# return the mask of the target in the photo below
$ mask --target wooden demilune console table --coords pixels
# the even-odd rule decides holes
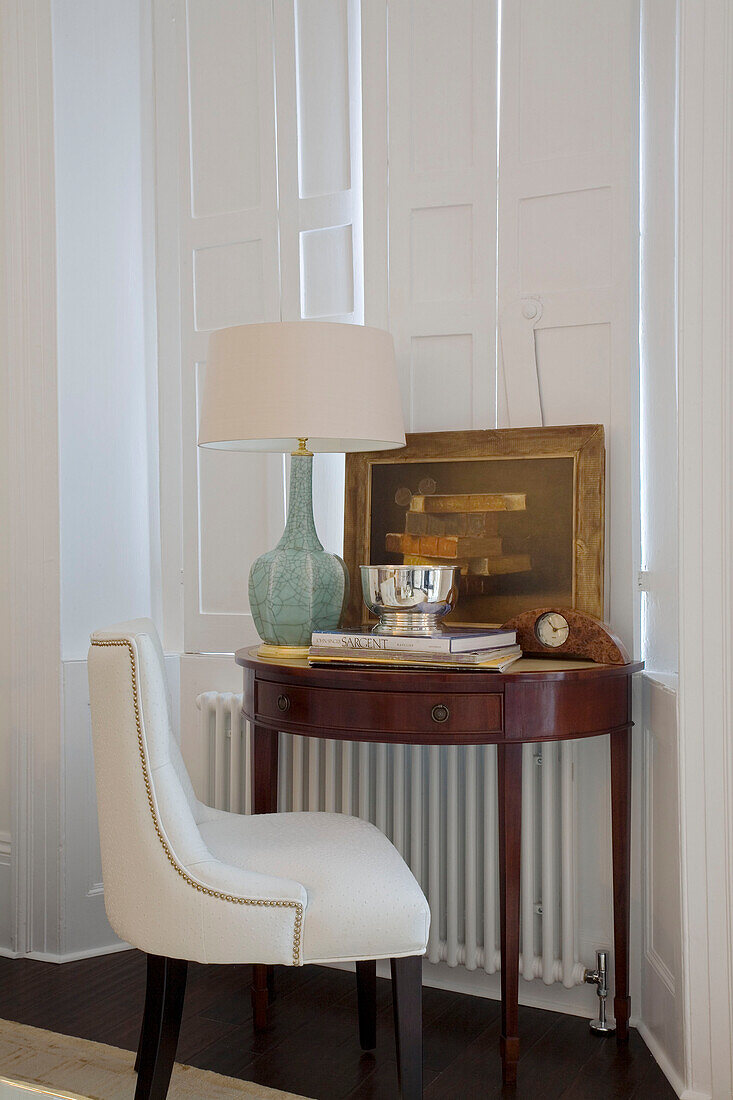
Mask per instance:
[[[498,745],[498,791],[502,1026],[500,1048],[505,1083],[515,1082],[519,1055],[518,1010],[520,889],[520,845],[523,743],[610,735],[615,967],[614,1013],[619,1044],[627,1040],[630,999],[628,991],[631,738],[631,676],[643,667],[639,662],[613,666],[544,659],[521,659],[505,674],[475,672],[384,670],[345,668],[310,668],[304,660],[278,662],[258,657],[253,650],[239,650],[235,658],[244,670],[244,715],[252,724],[253,813],[275,812],[277,808],[278,730],[309,737],[341,740],[432,745]],[[254,967],[253,999],[256,1026],[265,1026],[267,1011],[267,967]]]

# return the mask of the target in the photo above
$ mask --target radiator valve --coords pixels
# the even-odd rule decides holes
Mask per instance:
[[[606,1000],[608,996],[608,953],[604,950],[598,950],[596,954],[596,970],[585,970],[584,982],[596,985],[599,1002],[599,1010],[598,1019],[590,1019],[589,1026],[591,1031],[600,1035],[614,1034],[616,1030],[615,1024],[607,1020],[606,1013]]]

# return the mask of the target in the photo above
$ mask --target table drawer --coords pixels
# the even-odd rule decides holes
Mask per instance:
[[[452,735],[474,733],[498,733],[502,731],[503,699],[502,693],[412,692],[347,691],[316,687],[284,686],[268,681],[256,680],[255,716],[265,724],[287,730],[296,725],[318,726],[324,730],[339,730],[382,733],[424,733]]]

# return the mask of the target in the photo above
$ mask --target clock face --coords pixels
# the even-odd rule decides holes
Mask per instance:
[[[565,643],[569,635],[569,625],[564,616],[557,612],[547,612],[538,618],[535,625],[535,633],[538,640],[542,645],[548,648],[558,648]]]

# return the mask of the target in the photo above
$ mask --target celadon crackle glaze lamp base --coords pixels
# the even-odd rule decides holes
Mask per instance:
[[[345,563],[339,556],[325,551],[317,535],[312,506],[312,452],[307,451],[305,439],[301,439],[299,449],[291,454],[289,505],[285,529],[277,546],[257,559],[251,568],[249,580],[249,601],[256,628],[261,637],[267,640],[259,648],[259,655],[277,658],[291,658],[307,656],[312,631],[336,629],[349,593],[349,579]]]
[[[391,335],[381,330],[365,326],[327,322],[301,321],[236,326],[211,333],[205,371],[198,440],[200,446],[217,449],[291,453],[290,489],[286,527],[276,547],[260,556],[252,565],[249,581],[250,611],[263,643],[259,654],[279,659],[306,655],[313,631],[338,628],[350,581],[343,559],[325,551],[316,532],[312,501],[312,451],[338,452],[385,449],[405,446],[404,427]]]

